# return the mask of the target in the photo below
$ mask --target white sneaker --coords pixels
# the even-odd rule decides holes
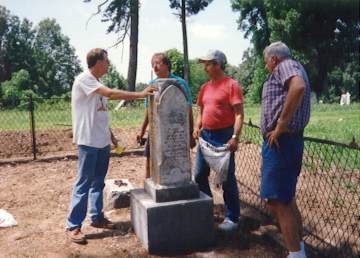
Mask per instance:
[[[236,223],[232,221],[228,218],[225,218],[223,222],[218,226],[219,229],[223,231],[228,232],[236,230],[238,226],[238,223]]]
[[[288,256],[286,257],[289,258],[307,258],[307,257],[304,251],[301,250],[297,252],[290,252]]]

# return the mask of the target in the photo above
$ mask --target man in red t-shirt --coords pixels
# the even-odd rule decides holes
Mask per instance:
[[[234,80],[226,76],[224,73],[225,66],[227,62],[224,53],[218,50],[210,50],[206,56],[200,59],[200,62],[204,64],[204,69],[211,79],[202,86],[197,101],[199,108],[198,116],[193,133],[195,139],[201,138],[215,146],[222,146],[227,144],[231,152],[229,165],[227,179],[222,185],[225,206],[226,212],[224,221],[219,226],[220,230],[229,231],[237,229],[240,212],[240,208],[239,193],[235,173],[235,166],[234,153],[237,149],[240,134],[244,118],[243,109],[243,97],[240,85]],[[197,149],[195,171],[195,180],[198,184],[201,191],[212,197],[208,179],[210,169],[203,156],[199,145]]]

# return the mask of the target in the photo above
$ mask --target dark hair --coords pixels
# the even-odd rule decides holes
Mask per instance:
[[[98,60],[103,60],[105,59],[105,55],[107,55],[107,51],[103,49],[99,48],[95,48],[91,50],[90,50],[87,55],[87,62],[88,68],[90,68],[94,66]]]
[[[168,66],[169,73],[170,71],[171,73],[171,69],[172,67],[170,59],[167,57],[165,53],[159,52],[161,53],[156,53],[153,55],[151,60],[153,60],[153,58],[157,57],[161,57],[162,61],[162,63]]]

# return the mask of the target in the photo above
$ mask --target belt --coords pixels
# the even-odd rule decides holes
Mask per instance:
[[[292,137],[303,137],[304,130],[299,130],[301,131],[291,132],[287,132],[280,135],[281,138],[281,136]],[[266,134],[263,134],[262,136],[265,141],[267,139]]]
[[[232,125],[224,128],[211,129],[207,128],[202,128],[210,132],[215,132],[223,130],[231,129],[235,126]]]

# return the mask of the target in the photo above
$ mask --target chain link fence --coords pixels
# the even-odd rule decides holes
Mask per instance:
[[[360,249],[360,147],[323,140],[305,137],[305,144],[303,164],[303,170],[300,175],[297,190],[297,202],[303,217],[306,243],[316,257],[359,257]],[[76,152],[76,146],[72,143],[71,112],[70,100],[56,98],[46,99],[31,99],[21,108],[9,110],[0,109],[0,160],[23,159],[32,159],[46,157],[53,155],[62,155]],[[236,154],[237,176],[240,187],[240,195],[242,202],[247,203],[268,215],[264,205],[259,198],[262,136],[258,127],[249,123],[244,124],[239,150]],[[128,106],[115,110],[119,103],[118,101],[109,101],[111,126],[115,135],[128,150],[133,150],[139,148],[136,139],[136,135],[139,131],[144,115],[143,101],[139,100],[133,102]]]
[[[69,99],[59,98],[53,98],[49,99],[41,98],[29,99],[22,107],[14,109],[0,109],[0,160],[21,159],[33,159],[47,157],[54,155],[62,155],[65,153],[76,152],[76,147],[72,142],[71,111],[71,103]],[[133,149],[139,147],[136,141],[136,135],[140,130],[140,126],[144,117],[143,99],[128,103],[126,107],[119,107],[116,111],[115,108],[119,105],[119,101],[109,101],[110,118],[112,130],[122,145],[126,146],[127,149]]]
[[[305,235],[305,242],[315,257],[342,257],[346,258],[359,257],[360,253],[360,148],[356,146],[351,146],[334,142],[307,137],[304,137],[305,143],[303,165],[297,187],[296,200],[303,219]],[[261,145],[263,140],[259,128],[251,123],[246,123],[243,129],[239,150],[236,155],[237,176],[240,187],[240,196],[242,201],[260,210],[265,214],[269,214],[259,196],[261,161]]]

